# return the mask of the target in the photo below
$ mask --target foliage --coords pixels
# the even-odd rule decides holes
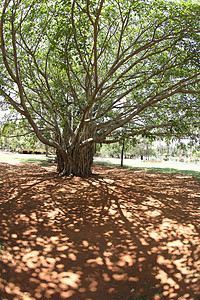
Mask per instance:
[[[13,108],[21,115],[27,130],[33,130],[41,142],[55,148],[59,156],[58,163],[60,172],[64,174],[89,175],[93,156],[93,144],[98,143],[115,143],[141,134],[146,137],[165,136],[190,136],[195,138],[199,127],[200,107],[200,68],[199,52],[200,32],[200,5],[187,1],[132,1],[128,0],[100,1],[95,0],[51,1],[4,0],[1,4],[0,37],[1,50],[0,59],[0,93],[3,98],[2,103]]]
[[[31,131],[27,132],[26,127],[27,129],[26,124],[27,124],[26,120],[22,121],[16,114],[10,114],[4,116],[0,122],[0,147],[5,148],[3,147],[8,147],[14,150],[22,149],[26,149],[30,150],[31,149],[35,150],[37,148],[44,148],[44,145],[41,144],[37,138],[33,131]]]
[[[137,157],[142,155],[145,156],[149,157],[150,156],[155,155],[155,151],[153,148],[152,141],[151,141],[147,138],[142,137],[138,135],[137,139],[131,139],[125,140],[124,150],[124,154],[125,158],[128,157]],[[105,155],[113,157],[120,157],[122,149],[122,144],[119,142],[111,144],[103,144],[99,152],[100,155],[105,156]]]

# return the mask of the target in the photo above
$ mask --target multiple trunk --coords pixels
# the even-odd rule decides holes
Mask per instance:
[[[75,176],[86,177],[91,176],[92,172],[91,170],[93,162],[94,150],[94,145],[92,144],[87,144],[87,145],[80,147],[82,146],[77,146],[65,153],[61,153],[57,151],[57,170],[60,174],[64,176],[68,176],[70,175]]]

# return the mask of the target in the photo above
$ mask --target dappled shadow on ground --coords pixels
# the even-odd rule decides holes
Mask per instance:
[[[189,177],[178,175],[152,174],[137,170],[128,170],[117,167],[94,166],[95,177],[89,178],[62,178],[57,176],[54,167],[42,167],[36,164],[26,164],[13,166],[1,163],[0,168],[0,186],[1,190],[0,199],[0,291],[1,299],[56,299],[93,299],[97,300],[108,299],[182,299],[197,300],[200,296],[199,282],[200,276],[199,251],[200,240],[198,232],[199,216],[200,184]]]

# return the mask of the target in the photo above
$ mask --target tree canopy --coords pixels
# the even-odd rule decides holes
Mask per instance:
[[[0,39],[1,48],[0,59],[0,92],[3,102],[15,109],[26,123],[27,130],[33,130],[41,142],[56,149],[58,157],[58,171],[65,175],[73,174],[81,176],[90,175],[93,156],[93,144],[98,143],[111,143],[142,134],[146,136],[182,136],[195,135],[199,128],[200,102],[200,5],[191,1],[154,1],[114,0],[110,1],[84,0],[33,1],[21,0],[5,0],[1,2]]]

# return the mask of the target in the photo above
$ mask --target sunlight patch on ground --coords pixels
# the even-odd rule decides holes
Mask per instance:
[[[82,179],[78,178],[64,179],[36,166],[34,170],[32,168],[16,166],[8,169],[1,169],[5,179],[1,187],[2,191],[0,203],[2,235],[6,241],[1,251],[1,261],[3,268],[0,281],[0,288],[11,297],[24,297],[27,290],[24,286],[29,286],[29,292],[26,296],[35,299],[71,299],[98,299],[102,294],[115,299],[144,297],[148,295],[152,300],[173,299],[183,299],[193,300],[198,292],[199,268],[199,236],[197,232],[198,221],[197,214],[198,196],[200,191],[199,184],[191,179],[179,179],[175,176],[149,174],[120,169],[120,174],[113,168],[98,168],[99,177]]]

